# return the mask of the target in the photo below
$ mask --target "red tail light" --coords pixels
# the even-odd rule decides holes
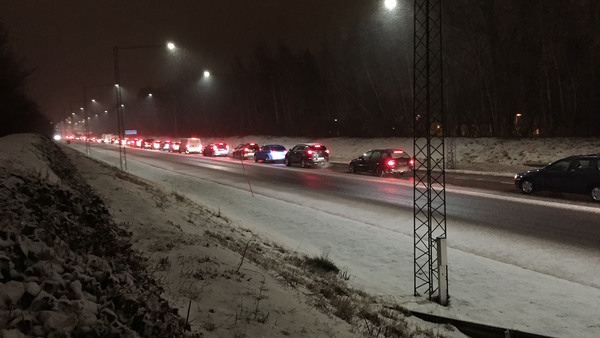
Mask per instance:
[[[327,153],[328,155],[330,152],[328,149],[324,151]]]
[[[389,160],[385,163],[390,167],[394,167],[396,163],[395,160]]]
[[[216,145],[212,145],[214,146],[212,147],[214,151],[217,151],[217,146]]]
[[[414,166],[415,163],[414,159],[410,159],[409,162],[409,164],[410,166]]]
[[[309,149],[308,151],[307,149],[307,154],[310,155],[314,154],[313,153],[313,150]]]
[[[244,152],[248,152],[250,150],[248,148],[244,148],[243,150]]]

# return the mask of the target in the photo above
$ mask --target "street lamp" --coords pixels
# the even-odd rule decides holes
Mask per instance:
[[[385,0],[384,4],[387,9],[389,10],[393,10],[397,5],[397,1],[395,0]]]
[[[118,129],[119,137],[120,167],[123,171],[123,169],[127,170],[126,154],[125,147],[122,141],[125,135],[125,132],[123,120],[123,106],[122,102],[120,82],[119,71],[119,50],[132,49],[162,48],[164,48],[164,45],[143,45],[139,46],[121,47],[114,46],[114,56],[115,78],[115,90],[117,105],[117,111]],[[167,48],[172,51],[176,49],[175,43],[169,42],[166,45]]]
[[[112,87],[112,85],[91,85],[85,86],[84,84],[83,89],[83,100],[84,106],[80,109],[84,112],[85,118],[84,123],[86,134],[86,153],[89,157],[90,153],[90,149],[89,138],[90,134],[89,121],[90,119],[88,111],[88,105],[87,90],[91,88]],[[91,99],[91,102],[96,103],[96,99]]]

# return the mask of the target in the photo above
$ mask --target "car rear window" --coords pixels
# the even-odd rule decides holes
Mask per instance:
[[[306,147],[309,149],[315,150],[318,151],[324,151],[328,149],[325,146],[321,145],[320,147],[312,146]]]
[[[392,153],[392,158],[396,159],[405,158],[410,158],[408,154],[404,153]]]
[[[281,151],[285,151],[286,150],[284,146],[274,146],[270,148],[273,150]]]

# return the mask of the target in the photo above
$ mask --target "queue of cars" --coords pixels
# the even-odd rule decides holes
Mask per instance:
[[[261,146],[253,142],[239,144],[233,149],[226,142],[215,142],[204,146],[199,138],[192,137],[175,140],[163,139],[141,138],[137,137],[122,140],[104,135],[100,138],[90,137],[91,142],[120,144],[141,148],[189,154],[195,153],[207,156],[230,156],[237,159],[245,160],[252,159],[258,163],[271,163],[282,162],[287,166],[298,165],[303,168],[326,166],[329,162],[330,151],[325,145],[318,143],[304,143],[298,144],[288,150],[285,146],[277,144],[269,144]],[[600,154],[570,156],[560,159],[542,168],[517,173],[514,177],[514,186],[524,194],[531,194],[538,191],[578,194],[586,194],[595,202],[600,202]],[[394,148],[378,148],[368,150],[363,154],[352,159],[348,163],[348,173],[369,173],[381,177],[387,175],[398,174],[402,175],[413,170],[415,165],[414,159],[402,149]],[[69,142],[73,140],[87,140],[68,135],[64,138]]]

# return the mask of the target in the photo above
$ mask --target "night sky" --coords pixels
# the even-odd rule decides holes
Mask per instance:
[[[134,0],[120,1],[111,0],[95,1],[84,0],[70,1],[60,0],[28,1],[0,0],[0,18],[8,29],[11,39],[11,48],[26,68],[35,70],[28,81],[28,93],[40,106],[42,111],[52,120],[64,119],[83,99],[83,87],[88,85],[88,96],[114,104],[114,91],[109,86],[114,83],[114,46],[125,47],[162,44],[172,40],[178,47],[176,58],[165,50],[155,49],[120,50],[119,57],[122,84],[136,93],[142,86],[159,86],[178,63],[187,62],[209,70],[216,76],[227,69],[236,54],[242,56],[252,53],[260,42],[274,47],[280,40],[295,50],[311,49],[316,50],[331,33],[341,34],[356,20],[364,16],[382,15],[383,5],[374,6],[375,1],[349,0],[231,0],[151,1]]]

